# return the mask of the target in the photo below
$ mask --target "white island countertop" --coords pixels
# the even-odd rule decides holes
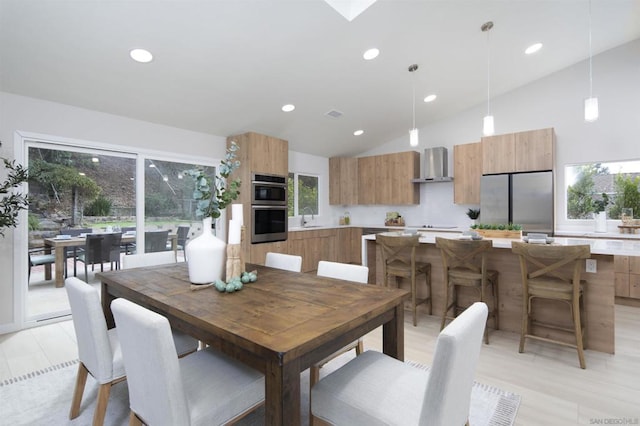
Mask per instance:
[[[558,245],[574,245],[587,244],[591,246],[591,254],[632,256],[640,256],[640,240],[631,240],[611,239],[593,238],[553,237],[553,244]],[[459,238],[456,234],[448,232],[420,232],[420,243],[431,244],[435,244],[435,237],[452,238]],[[493,247],[511,249],[511,245],[513,241],[523,241],[521,240],[498,238],[490,238],[493,242]],[[366,241],[375,241],[375,234],[368,235],[363,235],[363,259],[365,259],[366,249]]]

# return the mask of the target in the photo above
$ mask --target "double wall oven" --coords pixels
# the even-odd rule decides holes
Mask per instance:
[[[287,185],[287,176],[273,175],[268,174],[252,173],[251,216],[252,229],[251,234],[251,244],[281,241],[287,240],[288,222]]]

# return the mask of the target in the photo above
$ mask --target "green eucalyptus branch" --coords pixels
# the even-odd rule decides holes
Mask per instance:
[[[15,228],[17,225],[17,218],[21,210],[28,208],[29,202],[28,196],[20,193],[13,192],[13,190],[29,179],[28,170],[21,165],[3,158],[4,165],[8,173],[7,178],[0,186],[0,194],[2,198],[0,201],[0,236],[4,236],[4,230],[7,228]]]
[[[226,152],[225,158],[221,163],[219,170],[219,177],[210,177],[206,175],[202,169],[193,169],[183,172],[195,179],[195,186],[193,197],[197,202],[196,207],[196,216],[202,218],[211,217],[215,219],[221,216],[221,211],[239,197],[240,191],[241,179],[236,179],[229,181],[229,177],[234,171],[240,167],[240,163],[236,158],[236,151],[239,149],[237,143],[232,141]]]

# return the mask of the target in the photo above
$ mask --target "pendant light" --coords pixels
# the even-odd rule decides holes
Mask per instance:
[[[481,26],[481,30],[487,33],[487,114],[483,120],[483,136],[489,136],[493,135],[495,131],[494,124],[494,118],[490,111],[490,55],[489,32],[493,27],[493,21],[488,21]]]
[[[585,99],[584,104],[584,118],[586,122],[593,122],[597,120],[599,116],[598,101],[597,97],[593,97],[592,88],[592,42],[591,5],[591,1],[589,1],[589,98]]]
[[[415,124],[415,77],[414,75],[412,84],[413,86],[412,107],[413,111],[413,128],[409,132],[409,138],[410,146],[417,147],[419,143],[418,134],[418,130]],[[408,69],[409,72],[414,73],[418,68],[418,64],[411,64]]]

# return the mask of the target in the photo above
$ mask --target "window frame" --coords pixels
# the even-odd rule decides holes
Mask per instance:
[[[322,211],[321,208],[320,197],[321,179],[321,175],[316,173],[300,172],[296,172],[290,171],[288,174],[288,191],[289,189],[289,179],[293,179],[293,203],[292,205],[293,209],[293,213],[287,217],[292,218],[301,217],[301,213],[299,209],[299,176],[315,178],[317,181],[316,192],[317,190],[316,201],[317,211],[312,214],[316,216],[320,216]],[[287,197],[291,198],[291,194],[289,192]],[[291,210],[288,211],[291,213]]]

